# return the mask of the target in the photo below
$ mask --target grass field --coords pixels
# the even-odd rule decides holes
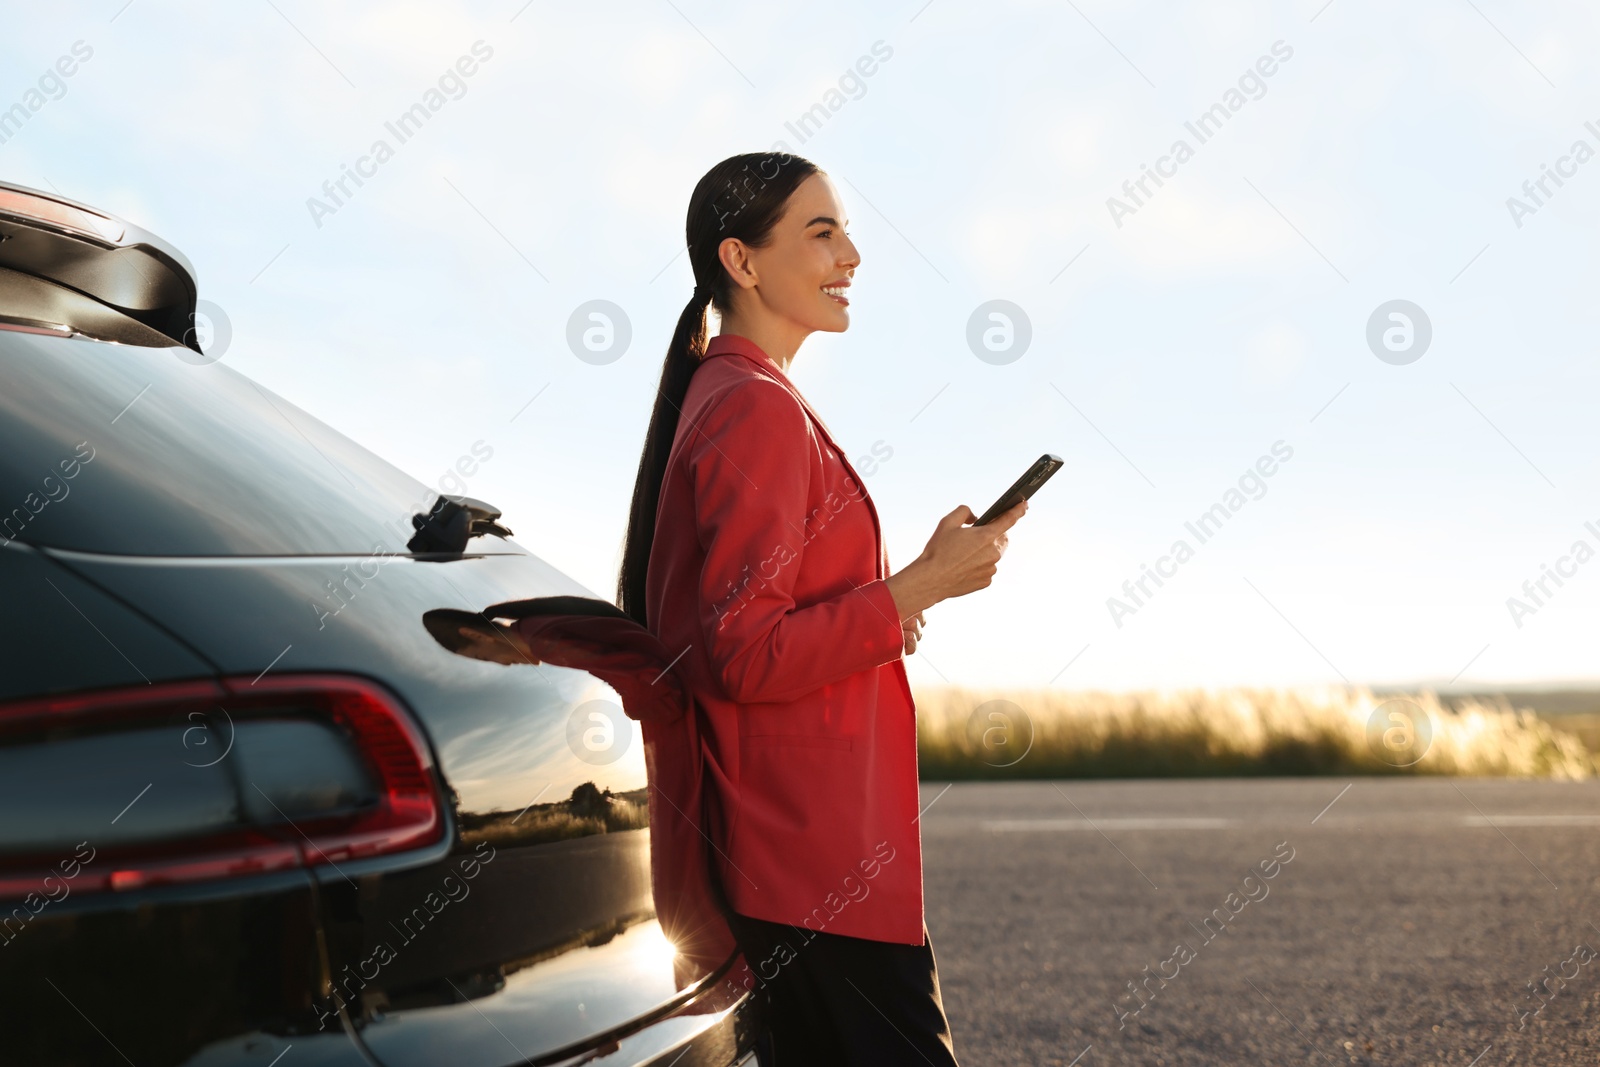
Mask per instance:
[[[1426,774],[1581,779],[1600,775],[1600,760],[1578,733],[1593,724],[1571,720],[1577,731],[1561,727],[1564,717],[1544,717],[1505,698],[1440,698],[1432,692],[1375,695],[1367,689],[1221,690],[1115,694],[1036,690],[972,690],[955,687],[917,687],[920,775],[925,779],[1091,778],[1375,774]]]

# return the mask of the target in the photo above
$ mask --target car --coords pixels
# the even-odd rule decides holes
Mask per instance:
[[[194,269],[176,248],[108,212],[18,185],[0,184],[0,926],[0,1064],[503,1066],[509,1064],[752,1064],[760,1020],[749,987],[730,981],[735,955],[691,969],[657,890],[663,855],[650,844],[661,801],[652,788],[645,726],[689,713],[667,654],[642,626],[512,539],[511,518],[475,497],[429,488],[204,350]],[[461,654],[462,620],[535,619],[543,640],[535,661],[510,666]]]

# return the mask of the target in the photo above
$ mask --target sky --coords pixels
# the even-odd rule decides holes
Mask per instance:
[[[981,512],[1041,452],[1066,460],[1017,526],[992,586],[929,609],[923,645],[907,662],[913,684],[1108,689],[1242,685],[1554,685],[1600,680],[1593,647],[1600,583],[1592,275],[1600,177],[1599,9],[1571,0],[1533,6],[1498,0],[1111,3],[1107,0],[772,5],[650,0],[604,4],[243,1],[222,6],[111,0],[9,12],[0,51],[0,108],[27,111],[0,142],[0,177],[118,213],[177,245],[194,264],[208,315],[227,322],[223,360],[431,485],[476,445],[493,451],[464,490],[501,508],[519,543],[610,600],[637,460],[666,344],[693,284],[682,241],[689,192],[708,167],[734,153],[782,148],[815,161],[839,186],[860,253],[847,332],[809,337],[789,373],[852,457],[889,453],[866,478],[895,569],[918,556],[939,518],[961,503]],[[608,301],[628,343],[598,359],[569,345],[569,322],[591,301]],[[389,129],[417,103],[434,104],[421,128]]]

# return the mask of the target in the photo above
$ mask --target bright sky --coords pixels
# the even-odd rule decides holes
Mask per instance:
[[[431,484],[480,440],[494,452],[465,490],[502,508],[520,543],[609,599],[642,435],[668,337],[693,283],[681,247],[689,191],[719,158],[784,143],[835,177],[861,251],[848,333],[810,338],[790,373],[853,456],[893,450],[868,479],[896,567],[918,554],[939,517],[962,502],[980,511],[1042,451],[1067,460],[1017,529],[991,588],[932,608],[912,681],[1081,688],[1336,682],[1489,684],[1594,679],[1600,504],[1596,491],[1593,239],[1600,216],[1600,85],[1590,57],[1600,43],[1600,10],[1575,0],[1528,6],[1502,0],[1062,3],[757,4],[646,0],[611,5],[366,3],[254,0],[189,9],[159,0],[108,0],[11,12],[0,46],[0,110],[23,105],[0,130],[0,176],[120,213],[183,248],[234,334],[224,360]],[[573,311],[595,299],[623,309],[632,340],[611,363],[579,360],[566,340]],[[968,323],[997,299],[1021,309],[1032,335],[1026,351],[974,352]],[[1397,299],[1419,307],[1432,332],[1380,315],[1369,347],[1368,319]],[[402,140],[385,124],[430,101],[436,109]],[[1217,503],[1229,517],[1203,541],[1185,527]],[[1148,565],[1169,575],[1134,598],[1122,591]],[[323,190],[349,167],[367,174],[335,201]],[[818,103],[827,118],[799,137],[787,127]]]

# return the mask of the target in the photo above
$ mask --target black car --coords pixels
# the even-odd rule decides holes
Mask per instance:
[[[0,1030],[0,1064],[211,1064],[493,1067],[551,1063],[718,1065],[753,1062],[755,1013],[724,965],[686,981],[652,898],[649,781],[626,671],[665,675],[671,663],[639,658],[644,630],[513,540],[495,508],[427,487],[203,351],[195,336],[195,275],[178,251],[124,221],[51,195],[0,185]],[[555,621],[553,642],[538,662],[510,667],[459,654],[438,621],[512,602]],[[615,638],[629,647],[608,672],[596,648]]]

